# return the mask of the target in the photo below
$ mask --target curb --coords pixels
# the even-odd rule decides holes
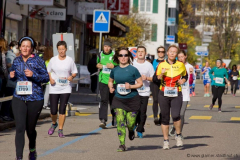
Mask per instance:
[[[15,127],[15,121],[11,121],[13,122],[0,123],[0,131],[1,131],[11,128]],[[40,120],[50,117],[50,114],[48,113],[41,113],[39,117],[39,121]]]

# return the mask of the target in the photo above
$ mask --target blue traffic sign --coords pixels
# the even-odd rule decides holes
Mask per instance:
[[[171,44],[175,43],[175,36],[173,35],[167,35],[166,42],[166,44]]]
[[[209,54],[209,52],[207,51],[203,52],[196,52],[195,54],[199,56],[208,56]]]
[[[111,11],[109,10],[94,10],[93,17],[93,32],[97,32],[108,33],[110,32],[110,27]]]

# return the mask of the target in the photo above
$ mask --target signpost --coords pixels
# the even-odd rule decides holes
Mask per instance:
[[[196,55],[201,56],[208,56],[209,54],[209,52],[207,51],[204,51],[200,52],[195,52]]]
[[[167,35],[166,45],[167,44],[171,44],[175,43],[175,36],[173,35]]]
[[[208,51],[208,47],[206,46],[196,46],[195,50],[198,52],[198,51],[202,52],[200,51]]]
[[[176,22],[176,18],[173,18],[169,17],[167,21],[167,25],[170,26],[175,26]]]

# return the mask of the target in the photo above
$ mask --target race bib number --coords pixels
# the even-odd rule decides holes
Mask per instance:
[[[32,82],[28,81],[20,81],[18,82],[17,83],[16,90],[16,94],[19,95],[31,95],[32,93]]]
[[[102,73],[109,74],[111,73],[111,69],[107,68],[105,64],[104,66],[103,64]]]
[[[131,91],[131,89],[127,89],[125,88],[125,84],[118,84],[117,87],[117,92],[121,95],[126,95],[130,93]]]
[[[239,78],[237,76],[232,76],[234,77],[231,79],[236,80]]]
[[[137,89],[139,93],[147,92],[146,91],[146,87],[143,85],[142,87]]]
[[[65,77],[59,77],[56,82],[56,84],[63,86],[69,85],[68,84],[68,79]]]
[[[205,79],[209,79],[209,74],[205,74]]]
[[[187,89],[189,87],[188,82],[185,82],[185,83],[181,85],[182,89]]]
[[[219,84],[223,84],[223,78],[220,78],[216,77],[215,79],[215,83]]]
[[[177,87],[165,87],[164,92],[164,96],[169,97],[177,97],[178,95]]]

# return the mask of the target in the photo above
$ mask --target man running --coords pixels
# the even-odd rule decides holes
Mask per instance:
[[[145,60],[146,52],[146,48],[143,46],[138,46],[137,49],[137,55],[138,59],[133,62],[133,66],[137,68],[141,75],[143,82],[143,86],[137,90],[140,96],[140,101],[141,103],[139,112],[137,116],[136,124],[138,124],[137,129],[137,134],[139,138],[143,138],[143,137],[142,133],[145,131],[144,127],[147,117],[146,111],[147,112],[148,101],[150,94],[150,81],[152,81],[152,78],[154,74],[154,70],[152,64]]]
[[[209,66],[209,62],[206,62],[205,67],[202,68],[203,83],[204,85],[204,97],[210,97],[209,91],[211,80],[209,74],[209,73],[211,69]]]
[[[177,61],[176,58],[179,52],[179,48],[175,45],[170,45],[167,52],[168,58],[167,60],[159,64],[157,69],[157,73],[156,73],[159,80],[161,80],[160,89],[158,97],[158,101],[160,106],[161,111],[160,116],[160,121],[164,139],[163,149],[169,149],[169,140],[168,135],[169,131],[170,111],[171,109],[171,116],[173,120],[175,128],[176,128],[176,138],[175,136],[176,142],[177,140],[176,146],[183,146],[183,144],[181,134],[181,122],[180,113],[183,101],[182,96],[182,90],[181,85],[183,85],[188,79],[188,75],[185,66],[182,62]]]
[[[154,121],[155,125],[158,125],[159,124],[158,113],[158,98],[159,88],[159,84],[156,76],[156,80],[150,84],[152,94],[153,98],[153,104],[152,108],[153,108]],[[162,46],[161,46],[157,48],[158,58],[153,61],[153,66],[155,72],[157,68],[158,64],[164,61],[165,53],[165,48]]]
[[[104,42],[104,45],[103,50],[99,55],[97,59],[97,68],[100,69],[99,78],[99,86],[101,99],[99,111],[99,118],[101,122],[99,126],[100,127],[104,129],[106,129],[106,124],[108,116],[108,101],[110,104],[111,111],[112,117],[112,124],[114,127],[115,123],[115,116],[114,111],[111,106],[112,105],[112,101],[114,94],[109,92],[108,83],[111,71],[117,64],[114,62],[113,61],[113,57],[115,53],[111,49],[112,44],[111,43],[107,38]]]

